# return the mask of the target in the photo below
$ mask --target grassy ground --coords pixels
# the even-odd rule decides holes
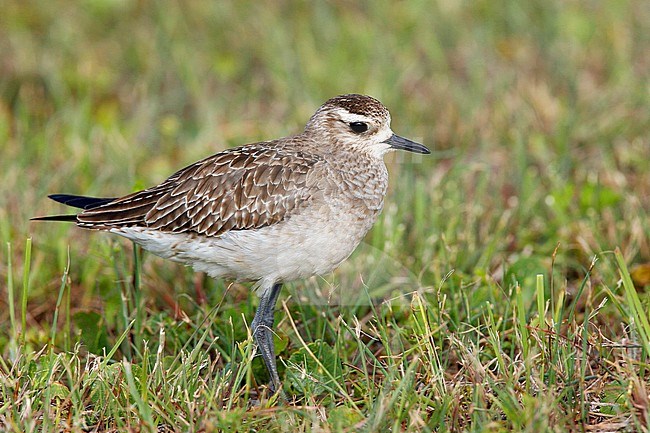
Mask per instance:
[[[80,2],[4,1],[0,18],[0,373],[0,428],[4,431],[531,431],[648,431],[650,327],[647,321],[650,279],[650,132],[648,4],[638,1],[548,1],[272,2],[138,2],[99,0]],[[390,156],[391,187],[381,219],[352,258],[333,274],[286,286],[277,316],[279,364],[290,402],[279,405],[265,393],[266,375],[259,359],[252,358],[248,328],[257,301],[244,285],[209,280],[182,267],[136,251],[126,241],[60,224],[29,224],[29,217],[62,211],[44,197],[53,191],[114,196],[159,182],[176,169],[223,148],[298,132],[319,104],[335,94],[364,92],[380,98],[393,112],[393,130],[431,146],[431,157]]]

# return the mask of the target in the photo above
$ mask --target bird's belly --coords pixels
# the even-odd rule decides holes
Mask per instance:
[[[286,221],[270,226],[253,230],[233,230],[217,237],[206,237],[194,234],[161,232],[137,227],[110,230],[134,241],[153,254],[192,266],[195,270],[205,272],[211,276],[253,281],[261,280],[290,281],[330,272],[352,253],[372,225],[376,216],[361,218],[348,213],[333,214],[330,209],[321,214],[309,213],[297,215]]]

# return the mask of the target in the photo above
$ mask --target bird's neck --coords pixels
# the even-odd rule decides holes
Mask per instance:
[[[345,155],[347,159],[333,165],[340,172],[341,182],[341,188],[349,194],[351,199],[363,203],[367,209],[377,213],[382,210],[384,197],[386,193],[388,185],[388,175],[386,167],[383,160],[369,155],[356,152],[352,152],[348,155]]]

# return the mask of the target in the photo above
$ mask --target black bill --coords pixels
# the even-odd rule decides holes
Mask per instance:
[[[404,150],[416,153],[425,154],[430,154],[430,150],[423,145],[394,134],[384,143],[390,144],[392,149]]]

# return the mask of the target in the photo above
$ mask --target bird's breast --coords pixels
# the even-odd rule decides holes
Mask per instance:
[[[350,157],[343,166],[332,165],[327,171],[327,175],[322,178],[321,187],[325,200],[329,200],[335,210],[348,211],[365,218],[376,216],[382,210],[388,184],[388,174],[383,161],[372,158],[360,158],[356,155]]]

